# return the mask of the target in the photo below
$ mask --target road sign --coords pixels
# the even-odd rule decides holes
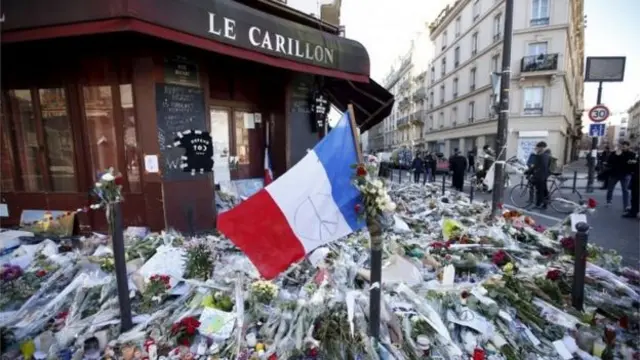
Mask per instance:
[[[603,137],[605,134],[605,124],[599,123],[595,123],[597,124],[590,124],[589,131],[589,136],[592,137]]]
[[[610,114],[609,108],[604,105],[596,105],[590,109],[588,114],[591,121],[597,123],[605,121],[609,116]]]

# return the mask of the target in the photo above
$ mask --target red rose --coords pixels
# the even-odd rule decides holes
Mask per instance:
[[[271,354],[268,358],[267,360],[277,360],[277,355],[275,354]]]
[[[597,203],[595,199],[591,198],[589,198],[587,202],[587,207],[590,209],[594,209],[597,205]]]
[[[467,299],[470,295],[469,292],[465,291],[462,291],[461,296],[463,299]]]
[[[116,177],[115,176],[114,183],[119,186],[123,186],[124,184],[124,179],[121,175]]]
[[[359,204],[355,204],[354,209],[356,213],[360,213],[362,209],[362,206]]]
[[[46,276],[47,272],[45,270],[41,269],[42,270],[38,270],[35,275],[39,278]]]
[[[558,280],[561,276],[562,274],[560,270],[556,269],[551,269],[553,270],[548,271],[546,275],[546,279],[553,281],[554,281]]]
[[[562,238],[560,242],[561,242],[562,247],[567,250],[573,250],[575,247],[575,241],[573,237],[564,237],[566,238]]]
[[[179,341],[180,344],[184,346],[189,346],[191,345],[190,341],[188,337],[182,337]]]
[[[310,356],[314,357],[318,356],[319,352],[317,348],[313,347],[315,348],[310,348],[307,353],[309,357]]]
[[[629,327],[629,318],[625,315],[626,316],[622,316],[619,320],[619,323],[620,327],[624,329],[628,329]]]
[[[363,177],[367,175],[367,171],[365,167],[361,165],[359,165],[356,169],[356,175],[359,177]]]
[[[498,250],[500,251],[495,252],[492,257],[492,261],[495,265],[502,266],[507,262],[507,253],[502,250]]]

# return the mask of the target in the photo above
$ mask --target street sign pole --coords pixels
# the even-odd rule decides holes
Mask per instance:
[[[494,183],[492,194],[492,205],[491,212],[492,216],[496,216],[501,210],[499,204],[504,202],[504,184],[505,178],[504,173],[506,157],[506,149],[508,132],[510,87],[511,79],[511,57],[513,22],[513,14],[514,0],[506,0],[503,47],[502,69],[500,85],[498,121],[495,152],[497,156],[495,160]]]
[[[590,156],[588,156],[588,180],[587,184],[586,193],[592,193],[594,190],[594,186],[593,186],[595,174],[595,169],[597,158],[598,136],[592,137],[591,152]],[[602,81],[598,84],[597,99],[596,105],[601,105],[602,95]]]

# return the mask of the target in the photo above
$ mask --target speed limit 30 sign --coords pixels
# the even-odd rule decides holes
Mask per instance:
[[[609,117],[610,113],[609,108],[604,105],[596,105],[590,109],[588,114],[589,118],[592,122],[598,123],[603,122]]]

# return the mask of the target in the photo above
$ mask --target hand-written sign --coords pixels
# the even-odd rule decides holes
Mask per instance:
[[[199,173],[211,172],[213,169],[213,153],[212,138],[208,132],[199,130],[188,130],[178,133],[174,143],[174,146],[185,149],[185,154],[181,157],[182,161],[180,166],[184,171],[193,174]]]
[[[158,139],[160,150],[160,170],[164,179],[170,181],[176,181],[192,179],[191,174],[183,171],[182,164],[183,149],[173,146],[177,134],[191,129],[203,130],[207,129],[204,97],[202,89],[178,85],[162,84],[156,84],[156,106]],[[204,175],[197,173],[196,177]]]

